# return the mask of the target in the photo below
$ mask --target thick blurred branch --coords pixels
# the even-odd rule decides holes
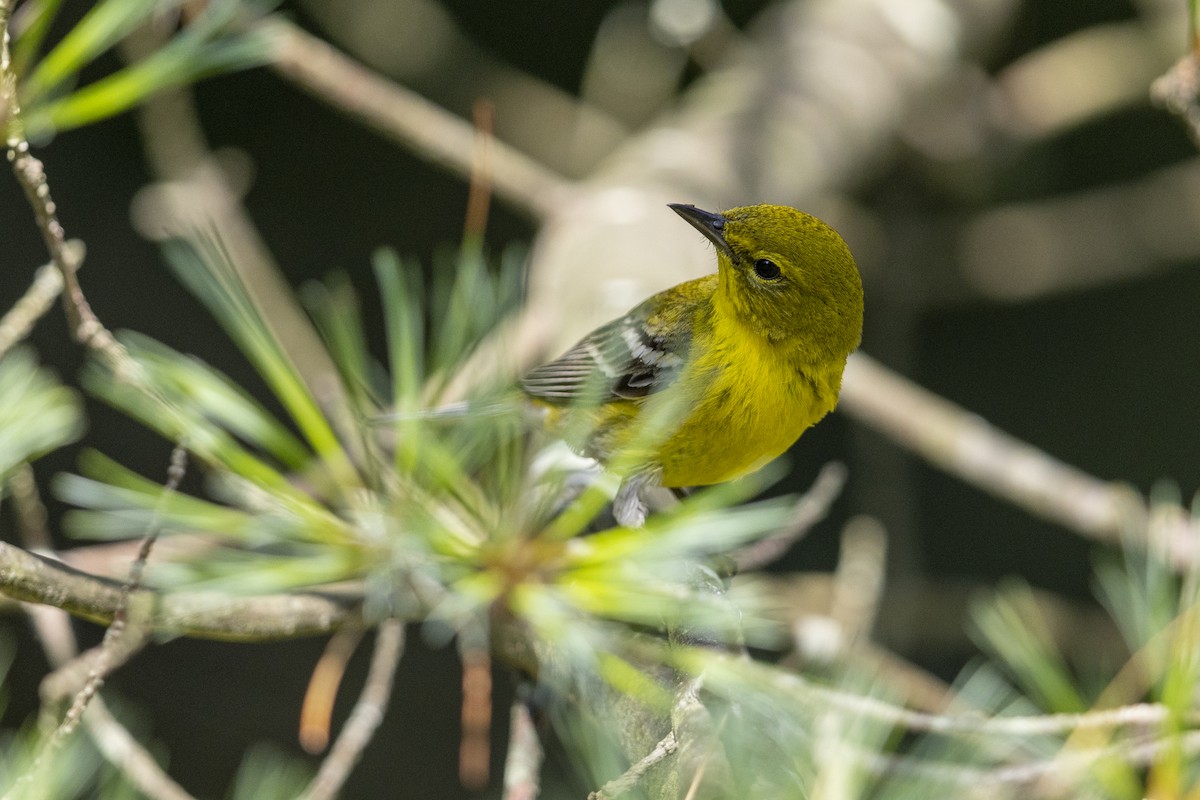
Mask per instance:
[[[1130,106],[1144,104],[1148,84],[1169,66],[1177,39],[1181,8],[1161,4],[1153,14],[1118,23],[1091,26],[1058,38],[1009,64],[998,74],[989,101],[992,123],[1008,134],[1027,139],[1060,135],[1088,120]]]
[[[862,353],[856,353],[847,366],[842,395],[842,406],[849,414],[879,430],[937,466],[1036,515],[1044,517],[1084,535],[1114,544],[1123,533],[1148,519],[1145,503],[1132,489],[1095,478],[999,430],[977,416],[894,373]]]
[[[1018,301],[1144,275],[1200,254],[1200,233],[1194,223],[1196,207],[1200,204],[1200,159],[1191,159],[1145,174],[1134,180],[1065,196],[994,207],[979,214],[963,227],[958,243],[958,258],[966,283],[982,297],[1010,301]]]
[[[280,19],[273,18],[263,23],[272,32],[273,54],[271,65],[280,75],[398,143],[466,178],[470,176],[475,134],[465,121],[429,102],[421,96],[373,72],[325,42]],[[532,159],[499,141],[493,143],[491,157],[495,194],[540,218],[549,217],[571,191],[571,184]]]
[[[327,351],[241,202],[240,188],[213,155],[208,146],[188,89],[180,88],[156,94],[140,107],[137,115],[148,165],[161,182],[145,187],[134,200],[132,211],[134,224],[143,236],[155,241],[179,238],[194,242],[198,234],[215,234],[230,255],[229,260],[272,331],[289,345],[288,353],[310,390],[330,408],[341,408],[344,404],[339,383],[331,378],[337,372]],[[132,63],[163,46],[171,33],[148,24],[124,40],[121,53]]]
[[[182,592],[159,594],[143,590],[130,595],[129,607],[151,610],[151,629],[157,633],[230,641],[265,641],[295,638],[329,632],[347,623],[360,621],[359,608],[362,596],[354,591],[236,597],[218,593]],[[29,553],[8,543],[0,542],[0,592],[15,599],[58,607],[76,616],[103,624],[110,624],[121,602],[121,583],[81,573],[49,558]]]

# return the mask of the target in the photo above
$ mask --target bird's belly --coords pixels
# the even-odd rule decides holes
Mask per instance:
[[[756,370],[722,371],[705,395],[706,399],[689,414],[676,433],[663,443],[657,459],[662,469],[662,485],[670,487],[707,485],[731,480],[754,471],[785,452],[804,432],[831,410],[836,402],[840,373],[833,383],[825,379],[781,380],[777,370]]]

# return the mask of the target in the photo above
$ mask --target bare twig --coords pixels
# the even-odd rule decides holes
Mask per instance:
[[[381,721],[392,691],[395,672],[404,648],[404,621],[392,618],[380,623],[376,636],[375,648],[363,690],[343,729],[313,780],[300,797],[304,800],[324,800],[335,797],[359,759]]]
[[[0,320],[0,356],[4,355],[18,342],[28,336],[36,322],[50,309],[61,293],[63,285],[61,273],[54,263],[50,263],[39,267],[31,284],[25,293]],[[79,240],[70,240],[65,245],[70,250],[79,249],[73,256],[76,265],[83,265],[83,243]]]
[[[845,484],[847,473],[845,466],[837,462],[830,462],[823,467],[809,490],[797,500],[789,519],[783,528],[772,536],[742,548],[731,555],[739,571],[743,573],[763,568],[778,559],[793,545],[806,536],[809,531],[826,516]]]
[[[132,784],[152,800],[190,800],[190,796],[164,772],[154,759],[109,712],[100,697],[93,697],[88,707],[91,711],[83,719],[97,747],[106,758],[125,774]],[[82,664],[93,670],[94,659],[77,659],[78,646],[67,615],[58,609],[28,603],[25,607],[33,623],[48,659],[58,675],[72,664]],[[46,547],[51,543],[46,524],[46,515],[31,469],[27,467],[14,473],[10,481],[17,508],[20,533],[27,546]],[[14,792],[35,777],[42,764],[48,765],[47,757],[65,738],[62,726],[57,726],[44,743],[29,771],[12,787]],[[118,657],[109,656],[110,668]],[[85,681],[79,680],[71,684],[78,687]]]
[[[96,746],[107,760],[119,769],[139,791],[152,800],[192,800],[192,796],[171,779],[150,754],[108,710],[101,697],[94,697],[83,720]],[[60,668],[76,655],[77,647],[68,616],[59,609],[30,605],[27,609],[51,664]]]
[[[588,800],[613,800],[636,786],[645,772],[675,752],[678,746],[676,741],[674,731],[668,733],[655,747],[649,754],[633,765],[622,775],[608,782],[598,790],[588,795]]]
[[[375,73],[287,21],[271,17],[260,24],[269,28],[273,42],[272,67],[283,77],[330,104],[346,112],[373,129],[462,176],[471,175],[475,133],[469,124],[416,94]],[[538,217],[547,217],[571,190],[570,183],[511,147],[496,140],[491,147],[492,181],[495,194]]]
[[[972,796],[987,797],[998,788],[1021,789],[1020,797],[1061,797],[1070,795],[1070,787],[1077,786],[1080,774],[1103,763],[1118,762],[1131,768],[1144,768],[1152,765],[1169,750],[1191,759],[1200,753],[1200,731],[1189,731],[1182,734],[1169,733],[1151,738],[1143,737],[1102,747],[1079,749],[1065,749],[1054,755],[1011,765],[984,767],[971,764],[952,764],[907,757],[883,757],[870,753],[856,754],[876,777],[905,776],[918,779],[932,788],[938,784],[975,787],[979,793]]]
[[[334,633],[314,670],[301,708],[299,740],[306,752],[317,754],[323,752],[329,740],[333,708],[346,667],[362,638],[364,630],[358,627],[345,627]]]
[[[1200,231],[1195,229],[1190,211],[1200,199],[1200,159],[1190,157],[1124,181],[1052,197],[1000,204],[981,211],[961,228],[956,241],[956,261],[962,278],[975,295],[1011,303],[1137,278],[1165,270],[1200,253]]]
[[[86,680],[78,691],[56,734],[64,738],[72,732],[88,705],[102,686],[108,675],[140,650],[149,639],[149,621],[140,615],[130,632],[130,599],[141,587],[145,564],[161,529],[161,513],[167,501],[177,491],[186,471],[186,452],[181,445],[172,450],[167,479],[155,513],[139,546],[138,552],[130,567],[128,578],[121,584],[112,620],[100,644],[80,657],[78,663],[86,666]],[[73,660],[43,680],[43,697],[55,698],[55,691],[64,692],[70,677],[77,670],[72,670]],[[140,608],[143,615],[149,610]]]
[[[20,111],[15,91],[6,91],[6,117],[9,123],[6,141],[7,157],[33,211],[44,242],[54,265],[59,271],[64,289],[64,308],[77,341],[108,355],[112,363],[122,363],[123,350],[93,312],[78,281],[77,274],[84,251],[82,247],[68,247],[63,228],[57,217],[57,207],[50,194],[44,166],[40,160],[33,156],[20,128]]]
[[[519,698],[514,701],[511,708],[508,752],[506,757],[503,782],[504,789],[503,800],[536,800],[540,790],[539,779],[544,753],[528,705]]]
[[[1025,716],[986,716],[974,713],[932,714],[915,711],[872,697],[817,685],[797,675],[778,670],[763,669],[762,679],[787,695],[818,707],[830,707],[856,714],[860,714],[914,732],[947,735],[982,735],[1014,738],[1068,734],[1085,729],[1098,730],[1132,729],[1140,731],[1152,730],[1172,717],[1172,710],[1160,704],[1142,703],[1078,713]]]

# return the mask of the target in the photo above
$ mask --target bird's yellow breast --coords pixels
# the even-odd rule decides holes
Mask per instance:
[[[748,330],[721,330],[722,322],[718,320],[680,381],[663,394],[681,392],[680,403],[689,409],[676,430],[659,445],[655,460],[661,467],[664,487],[707,485],[731,480],[754,471],[785,452],[803,433],[835,407],[845,362],[817,364],[803,363],[787,347],[772,343]]]

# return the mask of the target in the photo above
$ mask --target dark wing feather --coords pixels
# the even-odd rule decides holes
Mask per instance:
[[[666,331],[649,331],[644,315],[635,310],[629,314],[598,328],[557,359],[532,370],[522,379],[522,388],[531,396],[556,404],[577,402],[598,403],[617,398],[634,399],[658,391],[671,383],[684,361],[689,343],[686,326],[678,326],[683,330],[672,335]]]

